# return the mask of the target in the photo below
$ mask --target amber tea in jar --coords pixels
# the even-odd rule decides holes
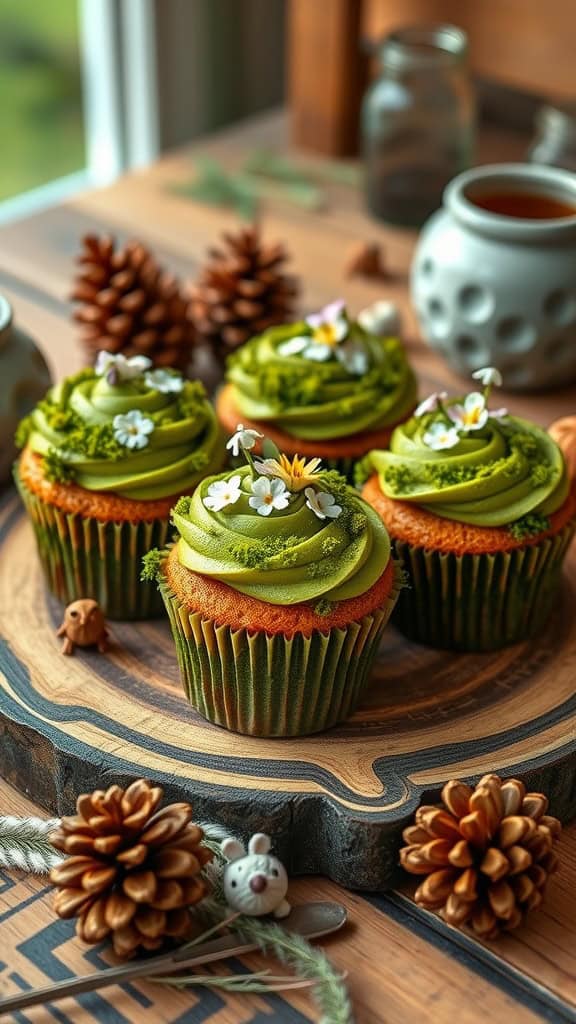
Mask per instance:
[[[376,217],[390,223],[418,227],[440,205],[443,189],[456,174],[470,166],[473,148],[474,126],[474,100],[467,59],[467,38],[463,30],[449,25],[414,26],[399,30],[386,37],[380,48],[381,75],[370,87],[363,101],[362,116],[362,142],[365,170],[365,187],[368,207]]]

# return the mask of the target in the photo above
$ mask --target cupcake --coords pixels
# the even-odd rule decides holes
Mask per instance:
[[[389,451],[373,451],[358,468],[366,480],[362,496],[378,511],[391,536],[395,550],[408,573],[410,585],[401,595],[395,621],[405,634],[419,642],[447,649],[483,651],[501,648],[530,637],[545,624],[555,600],[564,559],[576,525],[576,488],[571,486],[562,450],[548,433],[531,422],[509,415],[505,409],[489,409],[491,385],[503,383],[499,371],[488,367],[472,374],[484,387],[461,398],[448,398],[446,393],[433,395],[418,406],[413,417],[393,432]]]
[[[156,587],[139,583],[142,556],[152,546],[166,543],[170,511],[177,495],[192,491],[199,480],[223,466],[225,453],[223,439],[214,412],[200,383],[187,381],[175,370],[152,370],[150,359],[100,353],[95,368],[85,369],[54,387],[19,426],[17,441],[23,450],[15,468],[15,478],[34,530],[41,562],[51,591],[65,603],[88,597],[96,599],[109,619],[140,619],[163,613]]]
[[[395,337],[381,337],[371,333],[349,318],[343,302],[338,300],[299,324],[272,328],[250,341],[230,357],[227,364],[227,382],[217,398],[217,413],[226,431],[232,433],[239,423],[262,432],[290,457],[299,454],[305,457],[320,456],[328,467],[336,469],[350,477],[353,463],[373,448],[387,447],[393,427],[411,413],[415,405],[416,383],[401,342]]]
[[[248,450],[254,447],[254,432],[246,429],[235,436],[236,448],[247,457],[246,466],[203,480],[192,496],[180,499],[172,515],[180,537],[169,552],[152,552],[147,559],[146,576],[157,576],[171,624],[185,690],[192,705],[207,719],[231,730],[256,736],[296,736],[323,730],[349,716],[366,684],[382,630],[387,623],[398,595],[398,573],[390,553],[390,541],[379,517],[336,471],[322,471],[319,459],[287,458],[252,459]]]

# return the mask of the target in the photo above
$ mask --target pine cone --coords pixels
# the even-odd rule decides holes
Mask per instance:
[[[80,304],[73,318],[83,326],[82,341],[92,363],[100,350],[132,356],[139,354],[148,356],[157,367],[169,366],[185,371],[190,361],[196,334],[188,316],[188,303],[181,293],[177,279],[163,271],[148,250],[141,243],[134,241],[117,250],[114,238],[88,235],[83,238],[83,250],[78,259],[80,267],[71,298]]]
[[[287,258],[286,252],[281,244],[263,245],[257,228],[246,228],[235,234],[223,234],[225,248],[208,250],[210,259],[197,283],[192,287],[190,313],[198,334],[205,338],[222,361],[227,353],[269,327],[287,322],[291,318],[298,289],[296,279],[283,273],[283,266]]]
[[[421,806],[416,813],[415,824],[403,830],[403,838],[408,845],[400,850],[400,863],[409,872],[428,876],[415,892],[416,902],[428,909],[439,909],[446,922],[459,927],[467,924],[481,938],[494,939],[503,929],[509,930],[518,926],[526,913],[541,904],[548,876],[557,869],[557,856],[551,849],[561,830],[560,821],[545,814],[549,802],[543,794],[527,793],[522,782],[513,779],[503,782],[497,775],[485,775],[474,789],[459,781],[449,781],[442,790],[443,807]]]
[[[176,803],[157,810],[163,795],[161,788],[139,779],[123,791],[118,785],[78,797],[76,815],[63,818],[58,828],[50,837],[51,844],[70,856],[52,870],[50,879],[58,889],[54,903],[56,913],[63,918],[78,917],[76,932],[86,943],[97,943],[111,935],[115,953],[121,957],[131,956],[140,946],[148,950],[158,949],[166,937],[179,938],[188,934],[191,922],[188,908],[202,899],[209,889],[200,874],[202,867],[212,859],[212,852],[201,845],[204,831],[191,822],[192,808],[188,803]]]

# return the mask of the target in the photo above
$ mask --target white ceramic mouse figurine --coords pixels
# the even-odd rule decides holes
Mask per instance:
[[[248,853],[241,841],[231,838],[222,841],[222,853],[231,862],[225,866],[223,879],[224,891],[229,907],[233,910],[249,916],[260,916],[271,914],[276,918],[285,918],[290,912],[291,907],[285,897],[288,889],[288,878],[286,870],[280,861],[269,853],[271,845],[270,837],[258,832],[249,840]]]

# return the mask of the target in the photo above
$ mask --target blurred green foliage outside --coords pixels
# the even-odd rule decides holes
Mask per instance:
[[[1,148],[0,171],[0,201],[81,169],[85,166],[85,154],[78,32],[78,0],[0,0],[0,130]]]

